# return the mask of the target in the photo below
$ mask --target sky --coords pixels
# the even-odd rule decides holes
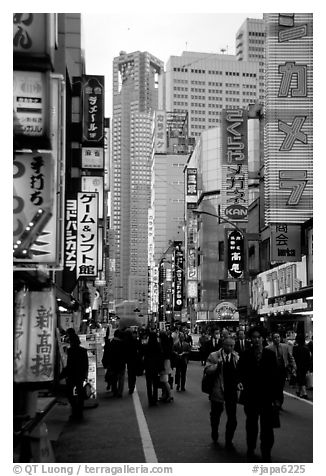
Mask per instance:
[[[236,33],[246,18],[263,18],[263,13],[175,13],[171,14],[163,13],[156,13],[152,8],[149,13],[98,13],[82,12],[82,46],[85,51],[86,74],[105,75],[105,117],[111,116],[112,102],[112,64],[114,57],[119,56],[120,50],[129,53],[136,51],[147,51],[163,61],[165,65],[170,56],[180,56],[183,51],[191,51],[221,54],[221,49],[225,49],[227,54],[235,54],[235,39]]]

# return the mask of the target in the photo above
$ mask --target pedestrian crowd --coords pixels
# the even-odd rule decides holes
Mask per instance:
[[[300,334],[296,335],[295,340],[282,341],[280,332],[274,332],[268,335],[264,326],[252,326],[246,332],[241,329],[236,333],[226,328],[222,329],[201,330],[198,344],[200,359],[203,370],[202,390],[207,393],[210,403],[210,415],[211,437],[214,444],[219,445],[219,429],[221,416],[224,410],[226,414],[225,449],[234,451],[233,439],[237,426],[237,406],[242,404],[246,418],[246,433],[247,457],[249,461],[258,461],[255,453],[259,430],[262,461],[271,462],[271,453],[274,443],[274,428],[280,428],[280,415],[284,400],[284,388],[287,380],[291,386],[296,386],[297,397],[308,399],[307,388],[312,387],[312,358],[313,346],[312,339],[307,343],[305,336]],[[186,326],[168,328],[164,331],[154,328],[144,329],[131,328],[115,330],[111,339],[109,328],[106,335],[102,363],[105,370],[106,391],[114,398],[122,398],[126,381],[130,395],[134,392],[137,376],[145,375],[148,405],[152,407],[162,403],[171,403],[174,399],[174,391],[186,392],[187,371],[193,340]],[[67,364],[61,375],[67,379],[68,398],[72,408],[72,418],[81,418],[83,407],[83,385],[87,377],[88,362],[86,349],[80,347],[79,338],[72,329],[68,329],[67,336],[70,345]]]

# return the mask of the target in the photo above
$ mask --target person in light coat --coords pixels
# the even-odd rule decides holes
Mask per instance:
[[[208,374],[215,373],[216,377],[213,386],[212,391],[209,396],[211,404],[210,418],[211,428],[211,436],[214,443],[217,443],[219,435],[218,431],[221,415],[225,406],[227,418],[225,437],[225,448],[233,451],[234,447],[232,441],[237,425],[236,413],[237,405],[237,396],[238,384],[237,367],[239,358],[238,354],[234,351],[234,338],[226,337],[223,342],[223,347],[217,351],[213,352],[208,356],[207,363],[204,371]]]

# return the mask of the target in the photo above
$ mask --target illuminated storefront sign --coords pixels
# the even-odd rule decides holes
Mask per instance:
[[[13,52],[17,55],[42,57],[50,57],[53,61],[54,46],[56,33],[55,26],[56,14],[50,13],[13,13]]]
[[[98,244],[98,193],[86,192],[79,192],[77,200],[78,205],[77,208],[77,277],[96,277],[98,272],[98,252],[97,248]]]
[[[225,264],[226,275],[226,279],[232,279],[236,280],[240,279],[244,279],[245,275],[245,253],[244,238],[243,234],[236,230],[225,229],[225,241],[226,245],[225,247],[226,251],[225,256],[226,263]]]
[[[236,307],[233,303],[227,302],[221,302],[215,307],[214,312],[214,319],[221,320],[234,320],[238,321],[239,319],[239,314]]]
[[[231,110],[222,110],[222,177],[221,206],[221,213],[231,221],[247,221],[248,207],[248,163],[247,140],[247,112],[241,109],[235,109]]]
[[[283,14],[269,13],[264,15],[266,23],[266,74],[265,89],[266,93],[265,110],[265,213],[266,223],[302,223],[312,217],[313,201],[313,88],[313,44],[312,29],[313,15],[308,13]]]
[[[251,283],[251,307],[260,314],[268,313],[274,310],[275,306],[268,305],[268,300],[271,298],[295,292],[299,290],[307,285],[306,268],[306,260],[304,256],[302,261],[293,263],[285,264],[259,274],[257,276]],[[306,307],[306,303],[299,303],[289,303],[287,310]]]
[[[17,292],[15,299],[15,323],[14,356],[14,382],[41,382],[52,381],[54,377],[56,310],[56,306],[55,293],[53,289],[36,292],[32,292],[23,290]]]
[[[301,259],[301,229],[300,225],[282,224],[271,225],[271,261],[279,261],[283,262],[288,261],[297,261]]]
[[[102,143],[104,139],[104,76],[83,76],[82,92],[83,108],[83,119],[82,126],[83,136],[82,138],[83,142]]]
[[[166,115],[165,111],[156,111],[155,118],[155,153],[161,153],[163,154],[167,152],[167,148],[166,125]]]
[[[198,188],[197,187],[197,169],[195,168],[187,168],[187,195],[190,196],[195,196],[197,197]]]
[[[75,277],[76,264],[77,252],[77,200],[71,199],[67,199],[66,203],[65,224],[65,250],[64,269],[74,273]]]
[[[183,252],[181,248],[183,242],[175,242],[174,263],[174,311],[181,311],[183,304]]]
[[[45,152],[40,153],[28,153],[20,154],[16,153],[14,157],[14,175],[13,220],[14,218],[13,231],[14,259],[19,261],[27,259],[33,262],[38,262],[38,256],[46,257],[49,253],[48,245],[50,240],[56,238],[44,232],[44,227],[53,214],[54,200],[54,192],[56,185],[56,178],[55,174],[54,161],[51,153]],[[38,246],[38,250],[35,250],[35,246]]]

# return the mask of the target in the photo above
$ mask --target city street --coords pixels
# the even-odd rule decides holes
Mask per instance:
[[[103,378],[104,372],[101,368],[98,372],[98,407],[85,410],[83,423],[68,423],[69,405],[56,405],[46,420],[53,443],[56,461],[62,463],[77,463],[81,462],[98,463],[211,463],[246,462],[245,420],[242,406],[238,406],[238,425],[234,440],[236,452],[226,451],[223,447],[225,418],[222,414],[220,430],[221,446],[213,446],[210,437],[209,412],[210,408],[208,398],[200,389],[202,368],[199,362],[189,362],[186,392],[174,393],[174,402],[169,404],[160,403],[157,407],[147,407],[145,376],[137,377],[137,391],[131,397],[126,389],[122,399],[111,399],[105,389]],[[281,428],[275,430],[275,443],[272,454],[272,461],[276,463],[312,463],[313,453],[313,402],[300,400],[285,394],[284,410],[281,414]],[[142,418],[142,411],[145,416],[145,423]],[[141,409],[137,407],[140,400]]]

